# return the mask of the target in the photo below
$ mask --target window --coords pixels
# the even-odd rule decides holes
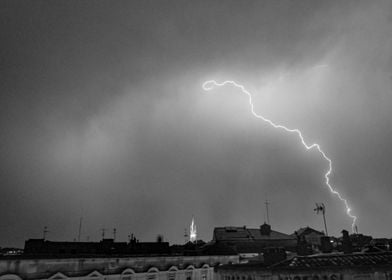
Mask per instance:
[[[166,279],[171,280],[175,280],[176,276],[176,273],[173,271],[169,271],[167,276],[169,277]]]
[[[193,271],[186,271],[185,276],[186,276],[186,280],[192,280]]]
[[[128,268],[126,269],[122,272],[121,277],[120,279],[123,280],[132,280],[132,279],[134,272],[132,269]]]
[[[153,280],[157,279],[157,274],[158,276],[159,270],[157,268],[153,267],[151,267],[148,271],[147,273],[146,280]]]

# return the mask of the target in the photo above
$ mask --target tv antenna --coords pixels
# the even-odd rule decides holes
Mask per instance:
[[[316,203],[316,208],[313,210],[316,211],[316,214],[322,213],[323,217],[324,224],[326,236],[328,236],[328,234],[326,220],[325,216],[326,208],[324,204],[325,203]]]
[[[268,224],[270,225],[270,221],[269,210],[269,205],[270,203],[267,199],[265,202],[266,209],[266,213],[267,223]]]
[[[105,236],[106,228],[101,228],[101,230],[102,234],[101,232],[102,240],[106,237]]]

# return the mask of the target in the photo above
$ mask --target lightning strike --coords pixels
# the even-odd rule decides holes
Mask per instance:
[[[270,125],[275,128],[284,130],[285,132],[292,133],[296,134],[299,138],[303,146],[308,150],[316,149],[322,156],[325,161],[327,161],[329,167],[327,171],[324,176],[326,185],[329,189],[331,193],[337,196],[344,204],[346,209],[346,214],[353,220],[351,225],[353,233],[356,225],[357,217],[351,213],[351,209],[348,203],[347,199],[343,198],[340,193],[331,186],[329,177],[332,172],[332,161],[321,148],[319,144],[315,143],[309,145],[305,141],[301,131],[298,129],[292,129],[280,124],[276,124],[271,120],[259,114],[254,111],[254,106],[251,93],[247,91],[243,85],[239,84],[234,81],[229,80],[219,83],[214,80],[209,80],[203,83],[202,88],[206,91],[211,91],[216,87],[220,87],[228,85],[232,86],[241,90],[241,92],[248,96],[249,104],[251,109],[251,113],[257,118],[262,120]]]

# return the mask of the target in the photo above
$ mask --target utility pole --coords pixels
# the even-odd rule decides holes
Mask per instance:
[[[325,203],[316,203],[316,208],[314,210],[318,215],[321,212],[323,214],[323,218],[325,230],[326,236],[328,236],[328,234],[326,220],[325,216],[326,208],[324,204]]]
[[[267,220],[267,224],[271,225],[270,224],[269,209],[269,204],[270,204],[268,200],[265,201],[266,210]]]
[[[78,242],[80,242],[81,238],[82,224],[82,217],[80,217],[79,225],[78,236]]]

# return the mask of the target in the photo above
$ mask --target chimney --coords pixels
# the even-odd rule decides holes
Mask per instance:
[[[346,230],[342,230],[342,249],[344,253],[344,254],[348,254],[352,253],[353,249],[352,248],[352,244],[349,234],[350,233]]]
[[[260,226],[260,231],[261,235],[267,235],[269,236],[271,232],[271,226],[268,224],[264,223],[264,224]]]

